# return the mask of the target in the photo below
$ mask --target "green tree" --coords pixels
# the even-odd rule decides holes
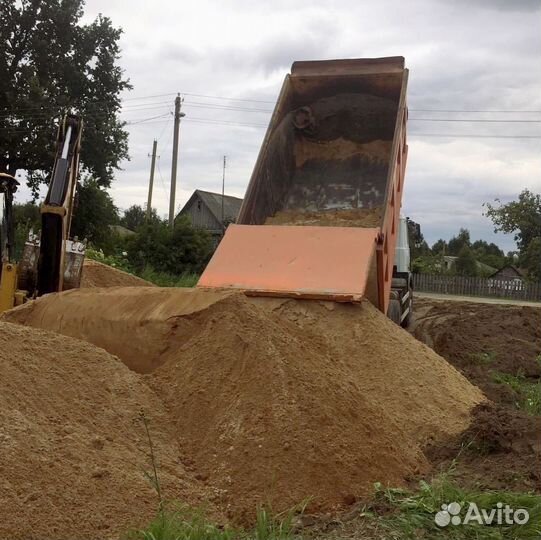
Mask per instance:
[[[482,263],[497,269],[505,265],[506,259],[504,252],[496,244],[487,242],[483,240],[478,240],[472,243],[471,247],[474,253],[476,260]]]
[[[420,225],[417,223],[407,218],[406,222],[407,224],[408,238],[411,258],[412,260],[422,256],[426,256],[430,255],[430,249],[422,234]]]
[[[474,276],[478,275],[478,271],[477,264],[475,257],[471,249],[468,245],[464,244],[459,253],[455,262],[455,270],[458,275],[467,276]]]
[[[448,254],[449,249],[446,241],[442,239],[439,239],[438,241],[434,243],[431,249],[434,254],[441,255]]]
[[[135,231],[144,224],[146,223],[146,209],[139,205],[133,205],[125,211],[121,219],[121,225],[133,231]],[[161,221],[157,213],[156,209],[152,208],[151,211],[151,221],[156,223]]]
[[[525,251],[533,239],[541,237],[541,195],[532,193],[527,188],[520,193],[517,201],[513,201],[503,205],[499,199],[494,200],[498,203],[497,207],[489,203],[485,203],[486,210],[485,215],[491,219],[495,226],[495,232],[514,233],[514,238],[521,253]]]
[[[41,216],[39,206],[33,202],[28,202],[24,203],[15,203],[13,206],[13,214],[14,242],[15,246],[14,253],[15,261],[19,261],[23,251],[25,243],[31,229],[35,233],[39,232],[41,228]]]
[[[442,274],[443,270],[442,257],[438,255],[422,255],[413,259],[411,266],[411,271],[414,273],[437,274]]]
[[[135,235],[128,240],[127,249],[129,263],[139,272],[150,269],[178,276],[184,273],[200,273],[208,261],[212,253],[212,243],[210,234],[206,231],[192,227],[187,218],[183,217],[176,220],[174,230],[170,229],[165,222],[157,222],[145,223],[139,227]]]
[[[533,193],[526,188],[519,195],[518,200],[503,204],[497,198],[498,207],[494,206],[489,203],[485,204],[487,216],[492,220],[495,226],[495,232],[514,233],[514,238],[519,249],[519,257],[518,262],[521,267],[527,270],[529,276],[534,279],[541,279],[541,274],[539,266],[539,247],[541,243],[541,195]]]
[[[99,186],[108,187],[121,160],[128,157],[128,136],[119,117],[121,92],[131,87],[117,63],[120,51],[118,43],[122,30],[113,27],[109,18],[101,16],[89,24],[81,24],[84,0],[2,0],[0,16],[0,171],[14,175],[19,170],[26,170],[28,184],[36,194],[40,183],[46,181],[52,167],[57,124],[65,111],[75,111],[84,117],[84,127],[81,160],[82,167],[92,174]]]
[[[520,266],[527,269],[529,277],[534,280],[541,281],[541,237],[536,237],[531,240],[526,250],[521,255],[519,259]]]
[[[22,226],[28,229],[32,228],[36,234],[41,227],[41,216],[39,206],[34,202],[28,202],[24,203],[15,203],[13,206],[13,221],[15,226]]]
[[[114,204],[112,199],[105,189],[101,187],[96,179],[87,176],[78,188],[75,200],[75,205],[70,232],[71,236],[78,236],[81,240],[86,238],[94,248],[103,250],[105,254],[110,254],[115,249],[118,239],[110,226],[119,223],[118,210]]]
[[[447,255],[458,256],[460,252],[464,246],[470,247],[471,243],[469,229],[461,228],[457,236],[452,237],[449,241],[448,246],[448,251]]]

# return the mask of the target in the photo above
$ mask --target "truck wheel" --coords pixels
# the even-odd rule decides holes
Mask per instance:
[[[387,315],[390,319],[398,325],[402,324],[401,323],[401,305],[399,299],[391,299],[388,306]]]

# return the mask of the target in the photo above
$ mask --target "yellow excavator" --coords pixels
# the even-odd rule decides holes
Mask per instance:
[[[17,179],[6,173],[0,173],[0,252],[2,261],[0,279],[0,313],[24,302],[27,298],[79,287],[84,259],[85,243],[75,238],[70,240],[70,231],[77,181],[83,121],[78,115],[66,114],[59,126],[56,144],[56,153],[50,182],[45,200],[40,209],[41,217],[41,235],[36,235],[31,232],[25,244],[21,258],[17,264],[14,260],[15,247],[14,242],[13,197],[18,185]]]

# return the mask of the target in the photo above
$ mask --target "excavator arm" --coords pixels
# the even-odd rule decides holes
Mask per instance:
[[[79,242],[73,242],[69,240],[69,236],[78,171],[82,128],[82,119],[74,115],[66,115],[58,130],[55,161],[47,195],[41,208],[42,228],[39,252],[37,278],[37,291],[38,295],[61,291],[68,285],[70,289],[78,285],[83,258],[79,256],[80,264],[73,265],[71,254],[84,253],[84,246]]]

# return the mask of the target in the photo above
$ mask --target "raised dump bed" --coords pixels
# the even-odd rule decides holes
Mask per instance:
[[[327,299],[338,301],[359,301],[365,296],[387,313],[393,275],[394,254],[407,152],[406,133],[407,110],[406,103],[407,72],[402,56],[392,58],[297,62],[286,77],[245,196],[236,225],[231,225],[197,285],[203,287],[230,287],[243,289],[252,294]]]

